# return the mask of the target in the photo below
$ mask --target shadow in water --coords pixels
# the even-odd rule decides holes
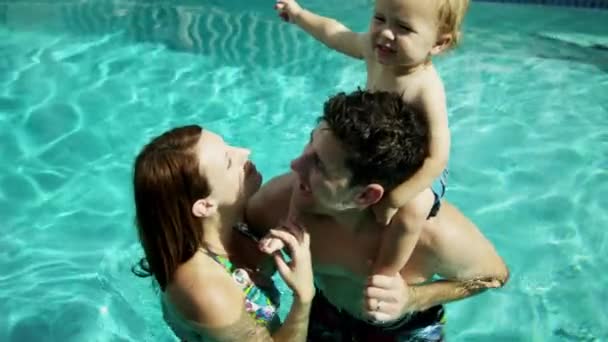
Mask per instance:
[[[204,55],[225,64],[252,67],[263,67],[290,66],[290,73],[307,73],[307,70],[296,70],[303,59],[318,59],[318,43],[293,26],[285,24],[276,18],[271,10],[266,14],[251,12],[245,13],[194,2],[181,5],[177,2],[161,3],[150,1],[38,2],[17,1],[13,2],[0,2],[0,25],[10,30],[68,34],[78,36],[120,35],[127,43],[140,43],[159,44],[172,50]]]
[[[549,59],[556,59],[585,64],[593,66],[603,72],[608,73],[608,44],[601,42],[595,42],[591,41],[585,42],[581,39],[572,38],[567,40],[558,36],[538,33],[532,37],[531,48],[538,57]]]

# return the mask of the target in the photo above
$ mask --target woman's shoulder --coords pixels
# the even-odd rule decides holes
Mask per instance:
[[[199,252],[191,259],[178,268],[172,280],[168,285],[164,294],[164,300],[169,302],[179,315],[185,319],[201,325],[210,327],[226,325],[238,320],[244,310],[244,295],[234,282],[228,272],[219,264],[206,254]]]

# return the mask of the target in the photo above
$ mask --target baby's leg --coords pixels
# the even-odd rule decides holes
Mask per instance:
[[[421,229],[429,214],[436,198],[430,188],[422,192],[404,206],[400,208],[391,223],[383,234],[379,252],[375,264],[373,274],[393,275],[401,270],[406,264],[415,247],[420,235]]]

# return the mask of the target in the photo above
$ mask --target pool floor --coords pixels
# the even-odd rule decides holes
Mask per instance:
[[[177,125],[196,123],[223,135],[228,142],[252,148],[254,159],[266,180],[285,171],[304,144],[325,99],[339,91],[351,91],[365,83],[364,65],[329,51],[293,27],[278,20],[267,3],[258,0],[238,5],[216,1],[136,2],[99,0],[83,2],[0,2],[0,218],[0,313],[0,341],[156,341],[175,340],[162,321],[152,283],[132,276],[130,269],[142,254],[136,239],[130,177],[134,155],[151,137]],[[608,312],[601,304],[608,302],[608,234],[608,50],[602,48],[608,38],[608,11],[473,2],[465,23],[463,46],[435,61],[447,88],[453,142],[447,197],[480,227],[509,265],[512,278],[505,288],[448,305],[448,341],[608,341]],[[356,0],[341,8],[330,2],[314,1],[303,2],[313,9],[340,19],[359,31],[366,28],[370,1]]]

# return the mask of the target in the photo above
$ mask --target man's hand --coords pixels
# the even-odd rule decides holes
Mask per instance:
[[[399,273],[392,276],[376,275],[370,277],[366,286],[364,296],[364,311],[369,319],[379,322],[387,322],[399,319],[405,314],[417,310],[414,306],[414,295],[412,287],[406,285]]]
[[[369,319],[379,322],[385,322],[397,320],[409,313],[425,310],[433,306],[447,303],[469,297],[489,289],[495,289],[503,286],[505,282],[494,278],[476,278],[468,280],[437,280],[429,283],[411,286],[406,284],[399,274],[392,276],[375,275],[371,277],[365,290],[364,302],[364,311]]]

